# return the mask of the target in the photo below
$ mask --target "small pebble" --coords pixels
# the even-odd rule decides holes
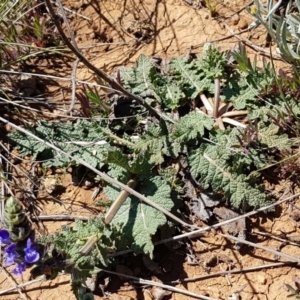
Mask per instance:
[[[232,19],[232,21],[233,25],[237,25],[239,23],[240,19],[239,15],[237,14],[235,14]]]
[[[259,283],[264,285],[266,282],[266,278],[264,274],[262,274],[258,273],[257,276],[257,280]]]
[[[240,19],[238,23],[238,28],[241,30],[246,29],[248,26],[248,22],[244,19]]]

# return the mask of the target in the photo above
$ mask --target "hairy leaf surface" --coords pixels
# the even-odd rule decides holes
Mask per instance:
[[[204,135],[205,129],[210,130],[212,129],[214,124],[214,120],[203,114],[195,112],[191,112],[183,117],[175,124],[174,129],[172,135],[172,139],[177,142],[182,143],[186,143],[191,140],[194,139],[202,137]]]
[[[93,122],[82,120],[78,120],[75,122],[57,123],[57,124],[44,121],[40,121],[36,127],[28,127],[27,129],[40,138],[51,143],[74,157],[83,159],[94,167],[99,167],[103,166],[103,162],[105,155],[110,147],[109,143],[106,142],[105,137],[99,133],[95,135],[95,126]],[[70,158],[61,154],[56,153],[56,151],[28,135],[16,131],[12,131],[8,136],[10,139],[16,146],[22,156],[27,155],[31,155],[35,158],[41,159],[47,159],[50,161],[43,163],[44,167],[58,166],[62,166],[70,163]],[[101,145],[96,143],[100,141],[104,142]]]
[[[146,253],[152,255],[154,247],[152,241],[152,237],[156,232],[159,227],[165,224],[167,220],[164,214],[148,205],[135,198],[136,197],[129,196],[122,206],[113,220],[113,224],[123,224],[123,233],[124,237],[123,242],[123,246],[131,246],[139,253]],[[174,204],[171,198],[171,188],[160,176],[149,178],[146,177],[142,180],[137,188],[139,192],[162,207],[170,211]]]
[[[267,201],[264,193],[261,187],[252,183],[245,175],[232,172],[230,166],[231,160],[233,153],[228,149],[213,145],[206,146],[205,145],[194,151],[190,155],[189,160],[192,175],[199,180],[200,184],[205,188],[211,187],[215,192],[222,191],[224,192],[224,198],[229,201],[233,207],[245,209],[249,206],[258,207],[265,205]]]
[[[120,70],[121,79],[124,86],[134,94],[139,95],[143,97],[149,97],[151,96],[155,98],[160,101],[160,98],[157,92],[156,82],[159,81],[159,76],[153,64],[149,58],[142,54],[138,59],[136,68],[132,68],[122,67],[118,70]]]

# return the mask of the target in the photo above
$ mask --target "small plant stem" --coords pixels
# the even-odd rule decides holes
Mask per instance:
[[[276,206],[300,196],[300,193],[298,193],[294,195],[278,201],[272,204],[247,213],[225,221],[209,226],[190,232],[179,235],[159,241],[154,243],[154,245],[157,245],[166,243],[183,239],[184,238],[193,238],[201,236],[204,232],[212,230],[220,227],[230,223],[256,214],[260,212],[263,212]],[[108,255],[111,257],[117,256],[125,254],[132,252],[132,249],[122,251],[118,252]]]
[[[61,36],[61,37],[65,43],[84,65],[94,72],[95,74],[108,83],[111,87],[125,95],[135,100],[142,105],[152,114],[159,120],[163,119],[168,121],[172,123],[176,122],[164,114],[161,114],[157,111],[142,98],[131,93],[116,81],[111,78],[102,71],[88,61],[75,44],[72,44],[65,34],[62,28],[58,18],[54,11],[52,5],[51,0],[46,0],[47,6],[55,24],[57,29]],[[63,9],[61,12],[65,19],[68,27],[68,20],[67,22]],[[58,0],[58,4],[61,5],[60,0]]]
[[[149,285],[161,287],[163,289],[169,290],[174,292],[182,294],[193,297],[197,299],[212,300],[217,300],[217,299],[194,293],[182,289],[176,288],[172,286],[161,283],[155,281],[147,280],[129,275],[112,271],[104,270],[102,270],[106,273],[115,275],[120,276],[134,280],[134,283],[146,285]]]
[[[240,243],[241,243],[257,248],[261,249],[274,254],[285,258],[292,262],[300,262],[300,259],[297,258],[289,255],[272,249],[264,246],[259,245],[255,243],[250,242],[246,240],[241,239],[233,236],[220,233],[217,234],[228,239],[232,239]]]
[[[77,220],[88,221],[89,219],[89,217],[81,216],[77,216],[61,214],[56,214],[58,215],[47,215],[31,216],[31,219],[34,221],[73,221]]]
[[[223,122],[221,117],[215,119],[215,123],[214,127],[216,128],[215,125],[221,130],[225,130],[226,129]]]
[[[102,127],[99,127],[99,130],[103,133],[110,139],[120,144],[120,145],[124,145],[131,149],[134,147],[134,143],[131,143],[131,142],[121,138],[116,135],[109,130],[106,129]]]
[[[14,287],[4,290],[0,291],[0,295],[2,295],[12,291],[16,289],[20,289],[29,285],[42,281],[46,279],[46,275],[43,275],[42,277],[35,279],[31,281],[29,281],[25,283],[17,285]]]
[[[213,113],[213,117],[216,118],[218,117],[219,104],[220,100],[220,80],[219,78],[215,78],[214,83],[214,100]]]
[[[277,262],[279,263],[275,263],[253,267],[246,268],[234,270],[224,271],[211,274],[207,274],[205,275],[182,279],[174,281],[169,282],[170,284],[174,284],[182,282],[190,282],[208,279],[214,277],[223,276],[232,274],[236,274],[240,273],[257,271],[263,269],[273,268],[278,267],[293,265],[296,263],[292,262]]]
[[[213,109],[213,108],[207,98],[202,92],[200,95],[200,98],[204,106],[207,111],[207,115],[210,116],[212,115]]]
[[[246,110],[242,110],[238,111],[233,111],[225,112],[223,115],[222,113],[222,117],[229,117],[238,116],[247,115],[248,113],[248,111]]]
[[[74,107],[76,98],[75,99],[76,87],[76,73],[78,65],[80,60],[77,58],[73,66],[73,68],[71,78],[72,87],[71,102],[69,109],[65,112],[70,113],[71,113]]]
[[[94,246],[98,241],[99,238],[97,234],[95,234],[88,238],[87,242],[78,250],[78,253],[84,256],[85,255],[86,255],[91,251]]]
[[[126,191],[164,214],[173,220],[186,227],[193,228],[198,228],[197,226],[189,224],[183,221],[167,210],[155,203],[154,202],[138,192],[117,180],[102,172],[97,169],[89,164],[84,160],[80,158],[74,158],[71,154],[67,153],[51,143],[47,142],[21,127],[7,120],[0,116],[0,121],[11,126],[21,132],[29,136],[53,149],[58,153],[64,155],[74,161],[86,167],[98,175],[104,180]]]
[[[238,127],[246,128],[247,127],[246,125],[242,123],[237,121],[230,118],[223,118],[222,116],[222,121],[225,123],[231,124],[232,125]]]
[[[104,218],[104,222],[107,224],[109,224],[120,208],[129,195],[130,194],[126,191],[122,190],[109,209]],[[127,184],[127,186],[133,189],[134,189],[137,184],[137,179],[131,179]]]

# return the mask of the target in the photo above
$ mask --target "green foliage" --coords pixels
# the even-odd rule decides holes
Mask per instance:
[[[213,83],[211,79],[207,77],[202,68],[201,59],[191,60],[186,57],[180,57],[173,60],[170,65],[170,73],[172,77],[172,81],[178,86],[180,87],[186,98],[195,98],[201,92],[208,91],[212,93],[214,87]]]
[[[168,108],[172,110],[172,111],[178,109],[184,102],[185,104],[185,98],[186,98],[184,93],[181,89],[176,83],[171,80],[168,80],[171,82],[167,82],[165,86],[165,89],[162,90],[162,97],[164,105]]]
[[[32,58],[48,52],[52,52],[59,53],[58,48],[50,47],[60,43],[60,38],[53,28],[53,23],[50,18],[46,17],[42,9],[36,6],[36,2],[32,0],[28,0],[26,1],[20,1],[13,3],[10,1],[1,1],[0,16],[0,29],[1,33],[0,54],[0,63],[1,69],[5,69],[9,68],[13,65],[17,65]]]
[[[198,99],[199,93],[213,94],[215,77],[223,79],[223,94],[225,101],[233,104],[234,108],[247,110],[251,121],[249,128],[244,131],[233,129],[229,129],[223,132],[214,129],[214,119],[201,112],[191,111],[181,116],[177,122],[171,123],[149,121],[133,144],[127,132],[135,131],[137,127],[123,129],[119,127],[109,126],[106,122],[81,121],[51,124],[40,120],[37,126],[27,128],[34,134],[73,155],[74,159],[80,157],[93,166],[105,170],[110,169],[109,174],[125,183],[133,176],[151,179],[156,178],[155,167],[163,165],[168,172],[159,171],[164,179],[164,183],[178,191],[182,190],[178,176],[174,169],[168,169],[167,162],[177,160],[182,155],[187,155],[193,174],[205,188],[210,186],[217,192],[221,190],[233,207],[261,206],[267,202],[260,186],[255,183],[256,178],[247,176],[257,169],[264,168],[269,162],[262,152],[268,148],[283,150],[289,149],[291,145],[288,136],[277,121],[276,108],[283,106],[274,89],[274,73],[268,63],[264,62],[263,68],[258,68],[255,60],[251,64],[247,57],[244,47],[240,46],[239,52],[232,53],[237,62],[237,66],[231,65],[231,70],[228,75],[227,55],[209,44],[204,55],[191,59],[186,57],[173,59],[168,66],[168,72],[164,74],[155,66],[152,60],[143,55],[139,57],[136,68],[120,68],[120,78],[125,88],[160,107],[163,111],[176,110],[180,107],[185,107],[190,99]],[[8,136],[17,146],[21,155],[31,155],[39,159],[50,159],[43,166],[58,166],[73,163],[70,159],[57,155],[52,149],[24,134],[13,132]],[[283,115],[287,115],[292,111],[297,115],[300,109],[290,86],[289,101],[285,103]],[[114,200],[120,191],[115,187],[107,186],[105,191],[109,199]],[[147,243],[146,251],[151,252],[151,247]],[[98,100],[94,92],[93,97],[95,104]],[[152,235],[154,230],[149,230],[148,239]],[[272,118],[267,117],[272,111]],[[140,178],[139,187],[143,186]],[[137,201],[131,198],[126,201]]]
[[[30,126],[26,129],[46,141],[48,141],[62,150],[73,155],[74,158],[78,157],[83,159],[93,166],[96,167],[100,167],[103,165],[104,155],[110,147],[108,143],[105,142],[105,135],[98,129],[102,125],[84,120],[77,120],[76,122],[56,123],[51,123],[44,121],[39,121],[37,126]],[[69,164],[70,162],[69,158],[63,156],[57,155],[56,151],[44,144],[23,133],[15,131],[7,135],[15,144],[21,155],[32,155],[33,159],[46,160],[44,159],[50,160],[42,165],[45,167],[56,166],[63,166]],[[103,140],[105,143],[101,145],[95,143]]]
[[[261,183],[260,173],[256,170],[267,168],[274,161],[267,155],[271,151],[284,151],[291,148],[290,137],[285,129],[289,126],[289,117],[297,117],[300,113],[300,108],[297,99],[297,83],[293,86],[288,79],[281,74],[282,84],[280,94],[276,85],[276,76],[266,61],[261,69],[257,67],[256,61],[250,63],[242,46],[234,55],[237,65],[228,65],[227,61],[228,53],[222,53],[214,47],[208,46],[204,55],[191,59],[186,57],[173,59],[163,73],[150,59],[143,55],[139,57],[136,68],[120,68],[120,78],[123,86],[144,99],[171,119],[175,111],[178,117],[174,123],[141,116],[133,122],[127,122],[125,118],[116,125],[114,120],[105,121],[79,120],[74,122],[58,123],[38,122],[36,126],[32,126],[25,128],[35,135],[67,152],[73,156],[73,160],[59,155],[48,146],[23,133],[11,132],[8,136],[22,155],[31,155],[39,160],[48,159],[44,167],[68,165],[74,163],[79,157],[98,169],[125,184],[133,178],[138,182],[134,189],[168,211],[177,207],[177,202],[184,192],[185,178],[182,174],[182,160],[189,162],[184,171],[190,173],[203,189],[211,188],[215,193],[223,194],[224,199],[234,208],[242,210],[264,206],[270,202]],[[129,195],[113,219],[111,227],[104,225],[100,219],[90,220],[86,225],[77,221],[75,228],[67,227],[60,233],[47,238],[43,237],[43,242],[52,242],[59,251],[65,251],[70,259],[75,263],[77,276],[85,276],[86,269],[90,270],[94,266],[100,268],[109,264],[107,255],[114,247],[115,251],[131,247],[137,253],[153,254],[153,235],[167,223],[167,219],[161,212]],[[214,78],[221,79],[223,100],[236,110],[247,110],[249,123],[245,128],[232,128],[228,126],[223,130],[216,129],[215,119],[206,114],[199,95],[204,93],[207,98],[214,99]],[[106,197],[112,202],[118,197],[121,191],[118,187],[101,182]],[[90,239],[96,241],[88,255],[81,255],[78,249]],[[94,89],[87,93],[94,105],[100,105],[100,99]],[[78,287],[74,287],[79,296]]]
[[[153,64],[149,58],[144,55],[140,55],[137,62],[137,67],[133,68],[121,67],[119,70],[122,82],[125,88],[129,90],[134,94],[146,97],[150,101],[151,97],[153,97],[157,100],[161,100],[157,93],[157,86],[159,82],[160,78]]]
[[[242,109],[247,109],[251,111],[260,107],[265,106],[265,102],[261,101],[260,95],[267,87],[271,86],[274,81],[275,75],[276,75],[272,69],[269,62],[268,64],[264,59],[262,68],[258,68],[257,65],[256,56],[252,64],[246,54],[245,47],[241,45],[239,47],[239,51],[233,53],[233,57],[238,63],[236,67],[240,72],[234,72],[231,74],[227,84],[226,85],[223,90],[223,94],[225,97],[225,101],[229,101],[233,103],[234,107],[239,110]]]
[[[249,161],[245,160],[237,169],[233,162],[238,161],[237,157],[243,155],[240,153],[235,153],[221,145],[202,145],[196,150],[192,151],[189,157],[189,161],[191,168],[191,174],[197,179],[204,189],[211,187],[215,193],[221,191],[224,193],[224,199],[230,202],[233,207],[238,208],[246,209],[250,206],[255,207],[259,207],[265,205],[268,201],[264,192],[263,191],[263,187],[253,183],[253,179],[246,176],[242,171],[247,168]]]
[[[119,244],[121,248],[125,247],[129,245],[138,253],[146,253],[152,256],[154,247],[152,241],[152,236],[156,233],[157,229],[165,224],[167,220],[163,213],[144,203],[132,196],[129,196],[122,206],[113,220],[113,224],[123,224],[120,235],[123,237]],[[157,176],[151,177],[141,177],[136,190],[151,200],[162,207],[170,211],[174,204],[171,198],[171,188],[161,177]],[[106,195],[112,200],[114,200],[120,191],[120,190],[108,185],[105,189]]]
[[[254,0],[256,10],[252,13],[259,23],[263,24],[274,41],[277,45],[279,49],[281,55],[285,60],[290,62],[299,65],[299,61],[300,57],[299,53],[300,39],[299,30],[300,20],[299,16],[300,8],[300,1],[289,1],[289,3],[285,8],[285,12],[280,15],[276,13],[280,7],[271,0],[268,0],[266,4],[267,9],[264,9],[263,4],[258,0]]]
[[[199,113],[195,112],[191,112],[185,116],[180,119],[175,125],[171,137],[173,141],[180,143],[187,143],[194,139],[199,140],[205,133],[205,129],[210,130],[213,128],[214,123],[213,119],[210,118],[204,114]]]
[[[250,62],[243,47],[233,54],[236,64],[228,64],[227,59],[230,53],[223,53],[209,44],[204,54],[194,59],[184,57],[172,59],[163,70],[144,55],[140,55],[135,68],[120,67],[120,79],[124,87],[142,98],[167,117],[163,120],[154,119],[153,116],[140,116],[130,121],[126,118],[119,120],[97,121],[92,118],[95,104],[100,106],[100,110],[107,114],[109,109],[99,96],[96,90],[88,89],[78,97],[89,120],[78,120],[74,122],[56,123],[40,121],[34,126],[27,126],[26,130],[72,155],[72,159],[59,155],[50,147],[35,140],[31,135],[15,132],[9,133],[8,137],[19,151],[20,155],[31,155],[33,159],[46,160],[43,167],[62,166],[76,163],[76,159],[80,158],[119,181],[126,184],[131,180],[136,181],[135,190],[168,211],[176,211],[182,204],[182,198],[186,196],[186,180],[191,177],[203,190],[208,189],[223,196],[224,200],[236,210],[245,211],[250,208],[257,208],[269,204],[270,200],[265,193],[260,170],[266,169],[274,163],[272,154],[281,155],[292,149],[291,132],[295,137],[300,132],[300,126],[294,126],[293,121],[299,119],[300,109],[298,87],[300,81],[292,80],[282,72],[278,75],[274,73],[270,65],[265,60],[262,69],[257,66],[256,61]],[[108,267],[113,261],[108,255],[113,252],[130,248],[137,253],[145,253],[152,257],[154,248],[152,239],[155,234],[167,232],[170,227],[166,217],[163,213],[129,194],[109,225],[104,224],[99,217],[90,220],[86,223],[76,222],[75,227],[65,226],[61,232],[40,239],[40,243],[49,244],[59,252],[66,255],[65,270],[71,274],[73,291],[78,299],[88,299],[93,296],[86,291],[82,284],[90,274],[99,272],[103,267]],[[226,112],[245,110],[247,114],[247,125],[239,128],[226,125],[225,130],[220,130],[216,121],[206,110],[209,104],[204,107],[204,95],[210,102],[214,97],[214,81],[217,77],[221,80],[221,105],[227,105]],[[120,188],[106,183],[101,178],[101,184],[106,197],[112,203],[118,198],[121,192]],[[94,106],[90,107],[88,97]],[[53,277],[59,271],[55,269]],[[139,111],[140,107],[133,107]],[[222,112],[218,119],[222,119]]]
[[[64,225],[61,232],[57,232],[53,235],[41,236],[38,241],[43,244],[47,244],[48,243],[54,246],[59,253],[65,253],[67,258],[73,262],[78,271],[87,271],[91,273],[97,268],[101,269],[102,268],[108,266],[109,262],[107,255],[115,251],[115,245],[121,237],[119,233],[120,230],[117,226],[104,224],[100,218],[96,217],[97,218],[92,218],[86,223],[77,220],[74,227]],[[94,242],[95,242],[88,251],[88,255],[83,255],[80,250],[89,239],[95,237]]]
[[[222,53],[213,46],[209,46],[204,56],[200,56],[193,60],[186,57],[180,57],[172,60],[168,67],[169,72],[167,76],[163,76],[159,73],[150,59],[143,55],[139,57],[136,68],[130,68],[122,67],[119,69],[122,82],[125,87],[133,93],[141,96],[150,102],[154,100],[158,101],[162,106],[168,109],[175,110],[186,103],[189,98],[195,98],[200,93],[206,91],[213,93],[214,87],[214,78],[223,76],[226,63],[226,53]]]
[[[224,76],[225,72],[225,67],[227,64],[227,52],[222,52],[214,46],[212,44],[208,44],[204,46],[205,51],[205,55],[203,55],[200,59],[200,64],[203,69],[203,71],[207,78],[213,79],[218,77],[220,78]]]
[[[263,144],[268,146],[268,148],[276,148],[280,150],[287,150],[291,148],[291,140],[289,139],[287,134],[281,133],[280,135],[280,127],[276,125],[273,123],[270,124],[262,122],[258,122],[258,140]]]
[[[149,163],[154,164],[158,164],[163,163],[164,159],[163,155],[165,154],[163,150],[167,148],[167,131],[162,128],[161,126],[157,126],[153,124],[150,124],[146,134],[140,137],[139,141],[135,144],[134,149],[136,153],[140,152],[141,153],[148,153],[150,154]]]

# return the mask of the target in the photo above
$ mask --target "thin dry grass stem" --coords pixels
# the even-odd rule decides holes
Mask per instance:
[[[237,14],[238,14],[254,3],[254,1],[250,1],[250,2],[239,9],[232,14],[226,17],[225,18],[225,19],[229,19],[236,15]]]
[[[17,71],[7,70],[0,70],[0,74],[3,73],[10,74],[23,75],[34,76],[43,78],[47,78],[59,80],[64,81],[70,81],[70,78],[61,77],[50,75],[34,73],[30,73]]]
[[[243,33],[248,32],[253,29],[257,27],[259,24],[251,26],[249,26],[243,30],[236,32],[232,32],[231,30],[231,34],[225,36],[221,38],[210,41],[202,42],[202,43],[191,46],[190,49],[193,50],[197,48],[202,47],[207,43],[215,43],[226,40],[233,37],[236,37],[236,35],[239,35]],[[244,9],[252,4],[253,4],[254,1],[252,1],[248,4],[247,4],[240,9],[236,12],[229,16],[224,18],[225,19],[230,19],[230,18],[244,10]]]
[[[17,103],[18,104],[24,103],[29,104],[39,104],[44,105],[50,107],[51,107],[51,104],[50,104],[44,101],[48,101],[46,99],[36,100],[27,100],[27,98],[23,100],[19,100],[13,101],[13,104]],[[6,102],[0,102],[0,105],[6,105],[9,104],[7,103],[12,104],[12,102],[6,99],[0,98],[0,100],[4,100]]]
[[[39,3],[35,5],[23,13],[19,15],[20,14],[16,14],[18,15],[18,17],[15,21],[14,19],[12,24],[16,24],[22,17],[27,15],[32,11],[33,11],[40,6],[44,5],[44,3],[42,2],[40,3]]]
[[[78,48],[74,35],[73,31],[72,31],[69,23],[65,13],[64,12],[64,8],[61,2],[61,1],[57,0],[56,3],[58,6],[61,13],[61,17],[63,18],[65,26],[66,26],[69,36],[72,42],[74,47],[77,48]],[[47,2],[47,5],[50,12],[50,14],[53,18],[53,15],[54,11],[50,1],[49,2],[51,7],[50,8]],[[57,23],[61,24],[55,20],[55,25],[57,26]],[[59,32],[59,30],[57,27],[58,30]]]
[[[1,41],[0,39],[0,45],[6,45],[22,47],[31,48],[37,50],[39,50],[45,53],[46,52],[52,53],[61,54],[62,51],[69,52],[71,52],[70,49],[66,48],[62,48],[61,46],[52,47],[44,48],[28,44],[17,43],[15,42],[11,42]],[[74,57],[64,53],[64,57],[74,58]],[[1,72],[5,71],[9,71],[7,70],[1,70]],[[33,53],[34,56],[37,53]]]
[[[78,48],[82,50],[87,49],[103,46],[111,45],[120,46],[129,45],[133,43],[125,42],[116,42],[114,43],[102,43],[86,44],[78,44]]]
[[[74,108],[75,103],[76,99],[75,92],[76,94],[76,74],[78,65],[80,61],[78,58],[77,58],[74,64],[71,77],[72,90],[71,99],[71,103],[69,109],[65,112],[70,113],[72,113],[72,111]]]
[[[249,40],[245,38],[240,37],[239,34],[241,33],[234,33],[234,32],[228,24],[223,20],[222,22],[230,33],[238,39],[249,47],[261,54],[266,56],[271,57],[274,59],[281,60],[283,60],[281,56],[276,53],[274,53],[270,54],[270,51],[265,50],[265,49],[254,44]]]
[[[228,239],[231,239],[240,243],[241,243],[257,248],[264,250],[273,254],[287,259],[292,262],[300,262],[300,259],[297,258],[289,255],[272,249],[264,246],[259,245],[255,243],[250,242],[246,240],[235,237],[231,235],[219,233],[216,233],[219,235]]]
[[[0,196],[1,200],[4,199],[5,193],[5,184],[4,179],[0,179],[1,181],[1,185]],[[0,201],[0,222],[1,220],[0,225],[4,219],[4,201]],[[3,166],[2,155],[0,155],[0,177],[3,178],[4,178]],[[0,252],[0,260],[1,258],[1,250]]]
[[[3,155],[3,159],[7,162],[7,165],[9,165],[13,168],[17,170],[18,174],[22,174],[29,182],[31,186],[37,189],[39,187],[23,170],[12,163],[5,157]],[[36,198],[33,191],[30,189],[27,188],[29,187],[24,186],[22,182],[20,182],[20,185],[12,182],[9,184],[15,188],[25,191],[26,191],[26,194],[30,194],[32,198],[36,200]],[[5,181],[6,188],[12,196],[14,195],[13,191],[10,189],[6,182]],[[18,182],[18,180],[15,180],[15,182]],[[39,209],[37,205],[36,207],[38,209]]]
[[[286,239],[281,238],[265,232],[256,231],[252,231],[251,234],[264,236],[272,238],[272,239],[280,241],[286,244],[288,244],[299,247],[300,245],[300,240],[299,238],[299,243],[294,242]]]
[[[0,176],[0,180],[2,180],[6,189],[9,193],[9,194],[14,195],[14,193],[9,186],[13,187],[13,188],[22,190],[22,189],[21,185],[17,184],[16,184],[12,181],[7,179],[4,174],[1,174]],[[7,158],[3,156],[2,158],[6,161],[8,165],[12,165],[11,166],[16,168],[17,169]],[[26,174],[20,169],[18,169],[23,175],[29,179],[30,183],[32,183],[32,182],[29,178],[27,174]],[[15,180],[15,182],[18,182],[18,180]],[[7,174],[10,172],[6,172]],[[24,191],[24,188],[23,189]]]
[[[17,284],[17,283],[11,275],[6,269],[1,266],[0,267],[0,271],[4,272],[7,278],[14,287],[10,288],[6,290],[0,291],[0,295],[7,293],[8,291],[17,290],[21,297],[22,298],[27,300],[28,299],[26,295],[22,292],[20,285]]]
[[[139,284],[155,286],[157,286],[167,290],[196,298],[196,299],[213,300],[217,300],[217,299],[194,293],[182,289],[176,288],[172,286],[161,283],[155,281],[147,280],[133,276],[132,276],[125,274],[107,270],[102,270],[106,273],[115,275],[127,278],[132,279],[134,283]]]
[[[10,165],[14,168],[30,181],[30,182],[34,187],[38,189],[39,187],[35,182],[35,181],[30,178],[22,169],[18,167],[10,161],[10,160],[3,156],[0,156],[1,157]],[[50,160],[34,161],[36,160],[27,160],[15,155],[10,151],[0,142],[0,145],[9,155],[14,157],[20,160],[31,163],[40,163],[45,162]],[[54,201],[64,206],[65,208],[65,206],[64,202],[51,195],[49,195]],[[2,180],[2,183],[4,183],[7,189],[11,195],[14,195],[13,191],[12,191],[6,183],[5,181],[3,182]],[[32,192],[31,194],[33,198],[36,198],[34,194]],[[12,181],[9,185],[13,185]],[[0,176],[1,178],[1,173]]]
[[[32,111],[32,112],[41,113],[41,111],[28,106],[29,105],[23,105],[19,103],[21,102],[16,102],[8,100],[4,98],[0,97],[0,101],[1,99],[4,103],[13,105],[17,107]],[[58,115],[50,112],[46,112],[45,110],[44,114],[54,115],[56,118],[57,116]],[[47,103],[42,101],[43,102],[38,102],[42,105],[49,106],[47,107],[51,106],[51,105]],[[20,103],[26,103],[28,102],[24,101]],[[24,118],[23,120],[26,122],[27,122]],[[37,103],[36,101],[35,103]]]
[[[258,209],[228,220],[209,226],[186,233],[162,240],[154,243],[154,245],[157,245],[166,243],[183,239],[184,238],[195,238],[201,236],[204,232],[212,230],[228,224],[234,221],[236,221],[240,219],[254,215],[260,212],[263,212],[276,206],[300,196],[300,193],[298,193],[294,195],[278,201],[272,204]],[[122,255],[129,253],[133,251],[132,249],[129,249],[122,251],[109,255],[112,257]]]
[[[54,75],[41,74],[35,73],[29,73],[17,71],[7,70],[0,70],[0,74],[3,73],[8,74],[12,74],[33,76],[50,79],[54,79],[62,81],[69,81],[73,80],[71,78],[54,76]],[[98,83],[92,83],[87,81],[77,80],[76,78],[76,83],[86,84],[92,86],[97,87],[108,90],[108,91],[117,92],[119,91],[115,89],[104,85],[96,84]]]
[[[6,157],[4,157],[1,153],[0,156],[0,160],[1,158],[0,165],[0,174],[1,186],[1,190],[0,192],[3,199],[4,199],[5,196],[7,191],[11,194],[12,194],[12,191],[9,186],[8,183],[13,184],[7,178],[4,172],[4,170],[3,165],[4,167],[3,160],[8,161]],[[3,220],[3,218],[4,206],[4,201],[1,201],[3,205],[3,211],[2,209],[1,216]]]
[[[9,121],[2,117],[0,117],[0,121],[11,126],[21,132],[25,134],[46,145],[56,151],[60,154],[64,155],[69,158],[86,167],[98,175],[104,180],[122,189],[135,196],[139,199],[144,202],[163,213],[174,221],[186,227],[191,228],[198,228],[197,226],[189,224],[183,221],[167,210],[158,205],[151,200],[126,185],[111,177],[105,173],[101,172],[92,166],[82,159],[73,157],[71,154],[65,152],[59,148],[52,144],[36,136],[30,132],[15,124]]]
[[[190,278],[186,278],[174,281],[171,281],[170,284],[174,284],[182,282],[191,282],[196,281],[203,280],[215,277],[228,275],[233,274],[238,274],[248,272],[259,271],[257,270],[272,268],[286,266],[291,266],[296,264],[292,262],[277,262],[279,263],[274,263],[270,264],[257,266],[253,267],[239,269],[233,270],[225,271],[209,274],[198,276],[197,276]]]
[[[30,163],[42,163],[50,161],[52,159],[40,160],[35,160],[25,159],[15,154],[10,151],[9,150],[0,140],[0,146],[11,156],[18,160]],[[7,162],[13,166],[16,167],[15,165],[10,162],[10,161],[6,159]],[[5,158],[4,156],[3,158]]]
[[[31,219],[35,221],[73,221],[78,220],[87,221],[91,218],[89,217],[81,216],[77,216],[66,214],[58,214],[56,215],[46,215],[32,216]]]
[[[287,157],[279,161],[268,165],[257,170],[251,172],[249,176],[250,176],[257,173],[267,169],[273,167],[277,165],[279,165],[285,162],[293,159],[299,156],[300,154],[300,153],[296,153],[291,155],[290,155]]]
[[[64,6],[63,7],[64,10],[69,12],[86,20],[90,22],[93,20],[85,16],[70,9]]]
[[[22,289],[22,288],[27,286],[41,281],[46,280],[46,275],[43,275],[42,277],[35,279],[31,281],[28,281],[28,282],[17,285],[17,283],[15,287],[0,291],[0,295],[2,295],[12,291],[16,289]],[[26,295],[24,299],[27,299]]]

